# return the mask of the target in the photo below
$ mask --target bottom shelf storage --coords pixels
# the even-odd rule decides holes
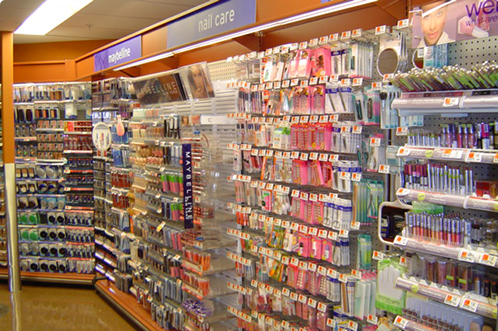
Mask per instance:
[[[82,285],[92,285],[92,282],[95,276],[94,274],[63,273],[32,272],[27,272],[21,271],[21,280],[24,281],[42,282],[49,283],[69,284]],[[8,269],[5,267],[0,267],[0,279],[8,279]]]
[[[109,280],[101,280],[96,282],[95,287],[98,293],[102,296],[120,312],[132,321],[136,326],[145,331],[149,330],[154,331],[165,331],[161,328],[152,320],[150,312],[144,309],[143,307],[132,295],[124,293],[116,288]]]

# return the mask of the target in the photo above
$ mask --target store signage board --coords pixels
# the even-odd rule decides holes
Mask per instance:
[[[221,1],[198,12],[193,13],[167,25],[167,47],[168,49],[206,38],[252,24],[256,23],[256,0],[229,0],[227,1]]]
[[[133,60],[139,59],[142,55],[142,41],[141,36],[137,36],[133,38],[113,46],[94,54],[94,70],[95,72],[103,70],[119,65],[126,63]]]

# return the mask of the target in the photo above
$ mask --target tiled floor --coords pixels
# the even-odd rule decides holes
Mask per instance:
[[[106,303],[93,289],[81,288],[23,285],[22,290],[17,299],[17,304],[13,304],[14,299],[9,292],[7,283],[0,281],[0,330],[5,331],[88,331],[96,330],[103,331],[131,331],[136,330]],[[15,319],[16,308],[19,318]]]

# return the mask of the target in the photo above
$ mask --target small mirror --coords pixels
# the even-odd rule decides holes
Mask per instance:
[[[390,48],[385,48],[387,49],[382,50],[378,57],[377,64],[377,70],[382,77],[383,75],[395,73],[398,67],[398,60],[399,62],[398,53],[394,49]]]
[[[415,68],[423,69],[424,65],[424,50],[425,49],[421,48],[414,51],[412,57],[412,63]]]

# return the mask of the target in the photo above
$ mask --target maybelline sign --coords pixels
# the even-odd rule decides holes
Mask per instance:
[[[137,36],[125,41],[94,54],[94,71],[99,71],[107,69],[133,60],[138,59],[142,56],[142,43],[141,36]]]

